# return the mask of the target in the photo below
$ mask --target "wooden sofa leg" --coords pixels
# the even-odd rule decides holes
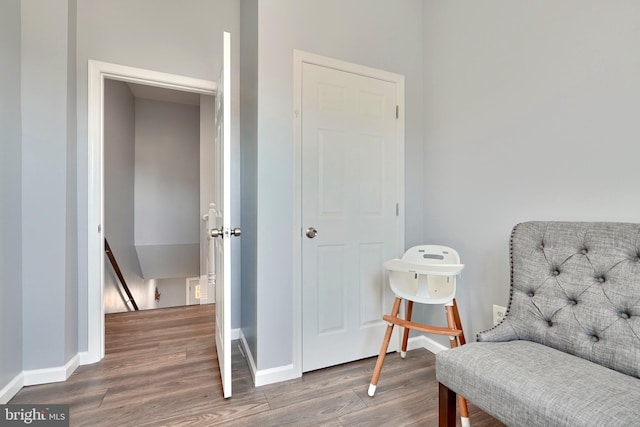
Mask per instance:
[[[456,427],[456,393],[451,390],[443,384],[439,383],[439,427]]]

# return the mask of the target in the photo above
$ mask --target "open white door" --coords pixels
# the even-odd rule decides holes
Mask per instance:
[[[223,36],[223,64],[217,85],[215,115],[216,137],[214,155],[215,172],[214,201],[210,206],[208,219],[209,249],[209,268],[213,268],[215,280],[216,306],[216,345],[224,397],[229,398],[232,393],[231,356],[231,253],[230,237],[240,235],[240,229],[231,229],[230,194],[230,158],[231,132],[230,117],[231,113],[230,102],[230,78],[231,74],[230,41],[230,34],[225,32]]]

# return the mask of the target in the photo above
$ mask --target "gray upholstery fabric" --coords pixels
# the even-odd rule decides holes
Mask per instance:
[[[558,426],[592,426],[596,427],[611,426],[619,427],[640,425],[640,381],[634,378],[543,345],[527,341],[511,341],[498,343],[469,343],[463,346],[438,353],[436,357],[436,374],[438,381],[465,397],[482,409],[509,426],[543,427]]]
[[[640,379],[640,224],[613,223],[549,222],[529,222],[517,225],[513,230],[511,242],[511,298],[506,317],[500,325],[477,336],[479,342],[521,340],[537,342],[635,377]],[[585,374],[577,373],[582,379]]]

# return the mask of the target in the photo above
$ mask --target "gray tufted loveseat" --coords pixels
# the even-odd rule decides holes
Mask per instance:
[[[478,335],[476,342],[439,353],[436,358],[436,375],[440,385],[440,425],[455,426],[455,394],[459,393],[480,408],[509,426],[640,426],[640,224],[568,222],[529,222],[516,225],[511,236],[511,297],[506,317],[499,325]]]

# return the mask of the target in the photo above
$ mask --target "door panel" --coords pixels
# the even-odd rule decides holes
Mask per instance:
[[[373,216],[383,216],[383,203],[384,189],[383,174],[379,172],[384,171],[384,146],[385,142],[383,138],[375,136],[363,135],[360,141],[360,145],[359,149],[360,153],[366,153],[366,158],[364,158],[359,170],[360,173],[358,178],[359,190],[359,211],[360,215]]]
[[[360,275],[358,283],[359,285],[360,307],[360,321],[359,323],[360,327],[374,325],[380,321],[380,313],[383,312],[385,293],[384,270],[383,272],[382,263],[387,260],[384,257],[384,245],[380,243],[369,243],[360,245],[360,250],[359,271]]]
[[[318,214],[323,217],[328,216],[334,217],[339,216],[344,217],[345,211],[345,195],[342,183],[345,179],[347,174],[345,160],[342,151],[345,141],[344,133],[330,131],[322,129],[318,131],[318,152],[317,157],[318,163],[317,167],[318,173],[319,188],[317,193],[319,209]]]
[[[215,200],[210,206],[208,228],[210,235],[210,260],[209,265],[213,266],[215,282],[216,306],[216,334],[216,346],[224,396],[227,399],[232,393],[231,358],[231,259],[230,240],[231,236],[230,175],[230,146],[231,142],[230,133],[231,129],[230,122],[231,111],[230,104],[230,75],[230,33],[223,33],[223,65],[217,85],[215,112],[216,140],[214,152],[216,181],[214,186]]]
[[[318,313],[318,331],[319,335],[326,335],[338,332],[344,332],[346,327],[346,319],[344,315],[347,304],[344,284],[344,279],[345,267],[343,263],[344,257],[344,246],[332,245],[334,246],[324,246],[318,249],[318,281],[319,285],[317,289]]]
[[[382,264],[386,260],[401,254],[396,204],[400,199],[398,195],[396,97],[395,83],[304,62],[302,70],[302,218],[303,232],[310,226],[318,230],[317,237],[309,238],[303,234],[302,255],[303,339],[303,372],[371,356],[378,353],[386,325],[381,316],[390,311],[394,297],[387,286]]]

